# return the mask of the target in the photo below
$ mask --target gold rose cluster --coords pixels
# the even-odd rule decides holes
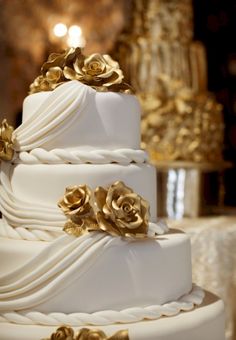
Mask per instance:
[[[13,145],[14,147],[14,141],[13,134],[14,128],[8,124],[6,119],[4,119],[1,124],[0,127],[0,160],[7,161],[13,160],[12,159],[14,155],[14,150]]]
[[[113,335],[109,337],[107,337],[105,333],[103,331],[94,329],[82,328],[76,335],[71,327],[61,326],[63,327],[58,328],[55,333],[53,333],[49,339],[42,339],[45,340],[129,340],[128,331],[126,330],[122,330],[117,332]]]
[[[69,219],[64,226],[64,231],[77,237],[92,231],[101,231],[106,232],[113,236],[117,236],[139,238],[146,238],[148,233],[149,211],[149,203],[137,194],[130,188],[126,186],[123,182],[117,181],[111,185],[107,190],[102,187],[97,187],[93,193],[87,185],[67,187],[63,198],[59,201],[58,205]]]
[[[70,80],[77,80],[85,84],[90,86],[96,90],[102,92],[110,91],[117,92],[132,93],[133,89],[128,84],[124,82],[124,78],[123,73],[120,68],[118,62],[114,61],[109,55],[103,55],[96,53],[87,57],[83,55],[80,48],[70,48],[61,53],[53,53],[49,55],[47,62],[44,63],[41,69],[41,75],[36,78],[30,86],[30,94],[43,91],[49,91]]]

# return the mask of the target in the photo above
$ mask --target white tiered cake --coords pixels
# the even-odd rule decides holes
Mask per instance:
[[[30,95],[25,99],[23,107],[23,123],[13,132],[4,120],[0,132],[1,146],[0,155],[2,159],[1,171],[0,203],[3,216],[0,227],[1,238],[0,317],[0,340],[38,340],[49,337],[61,325],[67,326],[52,335],[50,339],[82,339],[71,335],[69,326],[80,332],[87,332],[83,339],[144,340],[201,340],[224,340],[224,314],[222,301],[211,295],[192,285],[190,240],[185,234],[175,230],[170,230],[156,219],[156,186],[155,169],[147,163],[146,153],[140,150],[140,109],[137,99],[131,94],[110,91],[127,92],[128,87],[123,82],[123,76],[116,63],[107,56],[93,55],[85,59],[77,48],[62,55],[53,55],[43,67],[42,74],[31,88],[31,92],[39,92]]]

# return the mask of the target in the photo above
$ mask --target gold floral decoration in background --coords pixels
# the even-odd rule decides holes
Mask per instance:
[[[30,94],[42,91],[50,91],[64,83],[71,80],[77,80],[93,88],[98,91],[104,92],[109,91],[129,93],[133,93],[133,89],[128,84],[124,82],[124,76],[119,66],[118,62],[114,61],[109,55],[103,55],[96,53],[87,57],[83,55],[81,49],[77,47],[78,48],[70,48],[61,53],[54,53],[50,54],[48,60],[43,65],[41,69],[41,75],[38,76],[30,86]]]
[[[130,188],[126,186],[123,182],[117,181],[111,185],[107,190],[102,187],[97,187],[93,195],[90,188],[85,185],[67,187],[63,198],[59,201],[58,205],[69,219],[64,226],[64,231],[77,237],[92,231],[102,231],[114,236],[138,238],[147,238],[149,219],[149,203],[137,194]]]
[[[62,326],[57,329],[55,333],[52,334],[50,338],[42,340],[129,340],[128,331],[129,330],[122,330],[117,332],[113,335],[109,337],[101,330],[94,329],[82,328],[76,335],[74,332],[72,328],[66,326]]]
[[[14,128],[8,124],[6,119],[4,119],[1,124],[0,127],[0,160],[7,161],[11,161],[14,155],[14,151],[13,147],[14,143],[13,134]]]
[[[143,117],[141,125],[142,135],[142,147],[148,151],[153,162],[170,161],[187,161],[200,163],[203,162],[222,162],[223,135],[224,127],[222,115],[222,108],[209,93],[201,93],[197,94],[191,89],[185,86],[179,81],[173,80],[166,76],[159,77],[158,86],[155,93],[140,97],[145,114]]]

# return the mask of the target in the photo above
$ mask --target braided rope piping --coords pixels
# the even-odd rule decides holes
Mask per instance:
[[[44,230],[32,229],[28,229],[22,226],[23,227],[13,227],[8,224],[3,220],[0,219],[0,236],[18,240],[40,241],[45,241],[49,242],[55,240],[58,236],[63,235],[63,231],[61,229],[57,232],[50,231]]]
[[[97,312],[89,314],[90,313],[74,313],[70,314],[58,313],[52,313],[46,314],[34,311],[30,312],[6,312],[0,314],[0,322],[4,322],[28,325],[38,325],[57,326],[62,324],[66,324],[70,326],[97,325],[96,326],[108,325],[116,323],[125,323],[123,324],[138,322],[145,319],[152,320],[156,320],[163,316],[172,316],[176,315],[181,311],[188,311],[193,309],[195,305],[200,305],[202,302],[205,295],[204,291],[199,287],[194,284],[192,290],[190,293],[183,296],[178,300],[161,305],[155,305],[144,307],[136,307],[125,309],[121,311],[114,311],[110,310]]]
[[[92,150],[88,151],[80,150],[75,150],[71,151],[62,149],[56,149],[49,151],[45,150],[41,148],[37,148],[27,152],[21,152],[17,154],[14,163],[35,164],[83,164],[87,163],[98,164],[106,164],[110,163],[127,164],[134,163],[141,164],[147,162],[148,158],[147,153],[142,150],[127,149],[107,150]]]

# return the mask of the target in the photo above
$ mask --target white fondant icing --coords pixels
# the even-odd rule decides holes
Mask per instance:
[[[140,136],[139,130],[140,108],[138,102],[134,96],[115,93],[99,93],[75,80],[59,86],[55,91],[41,93],[29,96],[25,100],[23,110],[23,123],[14,133],[19,159],[13,161],[27,163],[12,165],[3,162],[2,167],[0,193],[0,203],[4,218],[1,230],[10,237],[31,239],[35,241],[12,240],[5,238],[0,239],[0,249],[2,272],[0,279],[1,334],[1,340],[15,339],[15,328],[5,320],[18,323],[43,324],[79,323],[84,324],[110,324],[116,322],[124,322],[129,329],[130,340],[181,340],[186,339],[197,340],[206,338],[210,340],[222,340],[222,306],[218,303],[216,308],[206,308],[204,318],[198,313],[197,318],[200,322],[191,323],[191,327],[186,327],[185,323],[196,315],[197,309],[189,319],[183,314],[168,319],[168,328],[165,326],[166,318],[156,321],[150,321],[151,328],[144,322],[136,322],[145,318],[155,319],[163,315],[173,315],[182,310],[188,310],[202,301],[203,295],[202,291],[195,287],[192,293],[190,243],[185,234],[167,234],[155,240],[132,241],[110,236],[104,233],[94,232],[79,238],[64,235],[52,240],[59,235],[66,219],[64,215],[57,206],[57,202],[63,195],[66,186],[72,185],[87,184],[93,189],[98,186],[108,186],[118,180],[122,180],[136,192],[150,202],[151,214],[151,221],[156,221],[156,181],[154,168],[146,164],[128,164],[133,162],[140,163],[146,160],[143,152],[139,150]],[[150,232],[166,233],[167,227],[150,223]],[[213,314],[221,326],[218,333],[213,332]],[[42,334],[42,328],[36,327],[30,336],[30,340],[36,335]],[[198,325],[202,336],[194,338],[194,330]],[[116,325],[107,326],[108,332],[115,329]],[[169,327],[176,327],[174,336]],[[50,240],[50,242],[38,242],[37,239]],[[22,328],[28,335],[28,327]],[[113,162],[122,164],[102,164]],[[137,321],[131,326],[127,323]],[[83,164],[85,162],[97,164]]]
[[[132,323],[141,321],[145,319],[148,320],[156,320],[163,316],[172,316],[177,314],[181,311],[188,311],[193,309],[195,305],[200,305],[202,302],[205,294],[201,287],[193,286],[192,291],[175,301],[174,301],[161,305],[152,305],[141,308],[142,307],[135,307],[119,311],[105,310],[89,314],[87,313],[75,313],[71,314],[57,313],[44,314],[36,311],[24,312],[6,312],[0,313],[0,322],[10,322],[22,324],[59,325],[64,324],[74,326],[97,325],[108,325],[116,323]]]
[[[159,236],[157,240],[129,241],[114,237],[101,233],[93,233],[82,237],[76,238],[65,235],[50,243],[35,242],[4,239],[0,239],[2,260],[0,272],[5,275],[0,278],[0,310],[18,310],[30,308],[34,305],[37,311],[48,313],[56,311],[64,313],[83,312],[93,312],[106,309],[120,310],[131,307],[142,307],[155,304],[161,304],[172,301],[189,292],[192,286],[191,273],[190,245],[189,238],[184,234],[168,234]],[[22,245],[18,251],[16,244]],[[173,258],[179,259],[173,263]],[[25,254],[21,253],[23,248]],[[12,264],[10,269],[8,263]],[[96,290],[94,286],[96,280]]]
[[[140,322],[125,324],[116,324],[104,326],[86,326],[86,328],[103,330],[107,336],[111,336],[119,330],[128,329],[129,340],[201,340],[225,340],[224,329],[225,324],[224,315],[224,309],[222,301],[206,292],[205,303],[199,307],[186,313],[180,313],[174,316],[165,318],[161,318],[157,320],[145,320]],[[52,333],[56,331],[57,326],[47,326],[33,325],[31,324],[25,325],[10,323],[1,323],[1,340],[37,340],[45,338],[49,338]],[[73,328],[76,333],[82,327],[74,326]]]
[[[47,240],[51,239],[51,235],[46,232],[51,232],[54,236],[61,231],[66,221],[66,217],[58,207],[57,203],[64,194],[65,188],[70,185],[88,184],[93,189],[100,185],[108,186],[117,180],[122,180],[136,192],[150,202],[150,209],[151,221],[156,221],[156,192],[154,184],[156,179],[155,174],[155,168],[147,164],[131,164],[127,166],[118,164],[95,165],[89,164],[73,164],[69,165],[65,164],[47,165],[42,164],[36,165],[32,165],[18,164],[13,166],[4,162],[1,169],[0,200],[0,204],[3,215],[6,222],[0,232],[1,235],[7,235],[14,238],[38,239]],[[11,230],[10,226],[18,229],[14,231]],[[30,229],[33,234],[29,234]]]
[[[60,164],[50,165],[42,164],[32,165],[18,164],[11,167],[10,180],[13,196],[18,197],[23,201],[41,206],[47,207],[56,206],[58,201],[64,194],[66,186],[85,184],[94,189],[98,186],[102,186],[107,187],[116,181],[120,180],[126,182],[124,183],[149,202],[150,206],[151,220],[156,221],[156,172],[153,166],[145,164],[132,164],[128,165],[112,164],[101,164],[97,165],[91,164],[72,164],[68,165]]]
[[[36,111],[14,131],[13,135],[16,141],[15,148],[16,151],[26,151],[49,144],[58,138],[60,139],[64,133],[70,131],[70,128],[74,126],[76,122],[80,122],[80,116],[83,115],[85,109],[89,102],[89,98],[93,95],[95,91],[89,87],[82,84],[80,82],[72,81],[61,86],[52,91],[45,101],[38,106]]]
[[[61,231],[56,232],[43,230],[35,229],[29,229],[26,227],[20,227],[22,226],[16,227],[9,225],[5,220],[5,218],[3,218],[2,223],[0,227],[0,236],[7,237],[11,239],[14,239],[21,240],[21,239],[33,241],[51,241],[61,235]]]
[[[47,165],[42,164],[30,165],[18,164],[14,166],[5,163],[2,165],[1,178],[1,185],[0,190],[1,194],[0,201],[3,213],[8,223],[9,224],[17,227],[26,226],[31,229],[36,229],[56,231],[64,225],[65,217],[57,206],[57,203],[64,193],[66,186],[73,185],[87,184],[94,190],[98,185],[107,187],[112,183],[118,180],[122,180],[136,192],[146,199],[150,204],[150,209],[151,221],[156,221],[156,189],[154,184],[156,179],[155,168],[146,164],[131,164],[127,166],[118,164],[95,165],[87,164],[69,165],[65,164]]]
[[[31,150],[36,147],[40,147],[46,150],[50,150],[58,148],[65,149],[108,149],[112,150],[123,148],[139,149],[140,145],[140,106],[135,96],[125,94],[110,92],[107,93],[97,92],[91,88],[77,81],[71,81],[60,86],[52,92],[44,92],[28,96],[25,100],[23,106],[23,123],[15,132],[19,144],[17,149],[20,151]],[[60,124],[56,125],[56,121],[60,119]],[[43,132],[48,134],[44,139]]]

